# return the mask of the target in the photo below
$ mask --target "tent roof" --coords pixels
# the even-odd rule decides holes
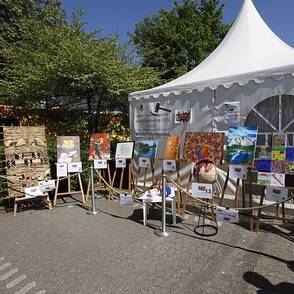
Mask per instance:
[[[233,84],[238,82],[241,87],[253,80],[257,83],[262,83],[265,78],[277,76],[280,77],[286,74],[292,74],[294,77],[294,49],[281,40],[278,36],[273,33],[263,20],[256,9],[251,0],[244,0],[243,5],[233,25],[227,35],[219,45],[205,60],[192,70],[174,80],[160,86],[147,90],[131,93],[128,100],[153,97],[166,96],[172,93],[178,95],[182,92],[189,93],[194,90],[202,91],[206,88],[215,89],[219,86],[229,87]]]

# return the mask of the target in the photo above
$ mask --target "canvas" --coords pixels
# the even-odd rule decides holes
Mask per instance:
[[[57,162],[59,163],[63,163],[80,162],[80,140],[79,136],[58,136],[57,139]]]
[[[270,160],[259,160],[257,163],[257,168],[259,172],[271,172],[272,165],[272,161]]]
[[[230,127],[228,133],[228,141],[226,153],[226,162],[229,164],[241,164],[252,165],[254,159],[255,149],[257,137],[257,126],[237,126],[235,127]]]
[[[177,159],[178,152],[180,139],[179,136],[169,136],[167,139],[165,151],[164,158],[165,159],[173,160]]]
[[[104,133],[98,133],[91,136],[90,141],[89,160],[98,159],[109,159],[110,157],[110,134]]]
[[[259,184],[270,185],[271,183],[272,174],[271,173],[259,172],[258,171],[257,182]]]
[[[138,141],[137,143],[138,151],[138,157],[148,158],[152,158],[156,157],[157,148],[158,144],[158,141],[152,140],[146,140],[142,141]]]
[[[196,162],[203,159],[208,159],[212,161],[216,164],[220,164],[222,158],[225,135],[223,132],[185,132],[185,138],[184,147],[183,160],[187,162]]]
[[[275,173],[285,173],[285,161],[279,160],[273,160],[272,163],[272,172]]]
[[[282,133],[273,133],[272,140],[272,147],[278,148],[281,147],[286,147],[287,145],[287,139],[286,134]]]
[[[294,149],[293,147],[290,147],[286,148],[286,161],[294,161]]]
[[[286,161],[285,166],[285,173],[290,175],[294,175],[294,161]]]
[[[272,173],[271,176],[271,185],[273,186],[277,186],[284,187],[285,185],[285,174]]]
[[[133,141],[129,141],[127,142],[123,142],[117,143],[115,157],[116,158],[132,159],[133,157],[134,146],[135,142]]]
[[[183,123],[187,123],[191,122],[192,118],[192,114],[191,109],[179,109],[175,110],[175,123],[178,124]]]
[[[278,147],[273,147],[272,150],[272,160],[275,161],[277,160],[282,161],[286,160],[286,149],[285,147],[281,147],[277,148]]]

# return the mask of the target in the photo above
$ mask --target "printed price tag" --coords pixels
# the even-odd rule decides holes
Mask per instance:
[[[212,199],[212,184],[198,183],[192,183],[192,196],[196,198]]]
[[[32,186],[34,187],[30,187],[24,188],[24,192],[26,197],[30,197],[30,198],[38,196],[43,195],[43,192],[40,191],[39,186]]]
[[[163,167],[164,171],[175,171],[176,169],[176,161],[174,160],[163,160]]]
[[[125,168],[126,166],[126,159],[124,158],[120,159],[115,159],[116,168]]]
[[[68,163],[68,173],[74,173],[81,172],[82,170],[82,162],[71,162],[73,163]]]
[[[266,199],[270,201],[276,201],[278,202],[284,200],[288,198],[288,189],[283,187],[271,186],[267,186],[266,189]]]
[[[216,210],[216,215],[217,221],[227,222],[234,223],[238,223],[239,221],[239,213],[237,210],[221,207],[218,206]]]
[[[151,168],[151,163],[150,158],[147,158],[139,157],[139,167],[144,168]]]
[[[67,175],[67,164],[65,163],[56,163],[57,169],[57,177],[66,177]]]
[[[105,159],[94,159],[94,168],[97,169],[106,169],[107,167],[107,160]]]
[[[55,181],[53,180],[50,180],[46,181],[42,181],[38,182],[39,188],[41,192],[46,192],[51,191],[55,189]]]
[[[236,165],[230,165],[229,168],[229,174],[231,178],[238,179],[246,179],[247,177],[247,168],[246,166]]]

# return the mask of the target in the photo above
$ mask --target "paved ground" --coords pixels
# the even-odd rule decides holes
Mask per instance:
[[[191,215],[172,229],[173,233],[167,238],[161,238],[154,235],[154,229],[160,226],[160,210],[153,210],[149,226],[145,227],[141,224],[142,212],[139,206],[121,207],[118,202],[109,202],[104,199],[97,200],[99,215],[89,216],[83,206],[68,198],[69,203],[64,204],[60,201],[56,208],[51,211],[46,210],[28,210],[19,212],[16,217],[0,212],[0,246],[0,294],[15,293],[19,294],[32,293],[44,294],[105,293],[266,293],[294,293],[294,272],[289,269],[294,258],[294,225],[269,225],[263,226],[263,232],[253,233],[240,225],[221,224],[217,236],[202,238],[194,234],[195,215]]]

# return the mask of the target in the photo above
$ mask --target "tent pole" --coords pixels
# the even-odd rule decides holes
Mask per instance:
[[[213,107],[212,116],[212,132],[218,131],[217,130],[216,117],[217,113],[216,104],[216,89],[214,89],[212,94],[213,94],[212,97],[212,103]]]

